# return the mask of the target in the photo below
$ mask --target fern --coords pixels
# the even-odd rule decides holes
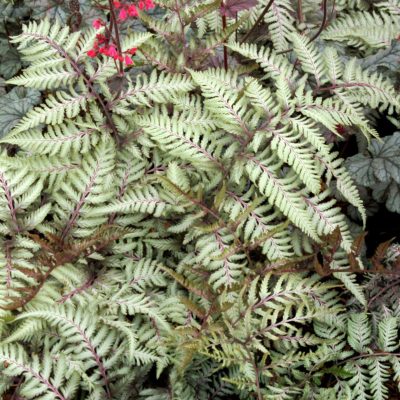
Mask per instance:
[[[316,83],[319,87],[323,82],[323,78],[325,74],[325,70],[323,60],[320,56],[315,45],[306,39],[307,38],[298,34],[293,34],[292,38],[294,46],[294,50],[298,56],[304,71],[315,75]]]
[[[99,139],[99,130],[93,121],[83,121],[79,119],[75,121],[64,121],[62,125],[47,126],[47,132],[42,132],[39,130],[30,130],[7,137],[7,143],[17,145],[22,149],[39,154],[58,155],[64,157],[72,152],[77,152],[86,153]]]
[[[293,32],[293,21],[294,23],[293,14],[293,7],[290,1],[284,0],[273,1],[270,11],[265,15],[265,21],[268,26],[272,41],[276,50],[281,51],[288,49],[288,38],[291,32]],[[266,5],[267,1],[261,1],[262,4]]]
[[[116,113],[123,113],[125,108],[131,104],[136,105],[145,105],[150,106],[151,102],[163,104],[168,102],[171,97],[177,96],[190,91],[193,87],[189,79],[180,75],[168,75],[162,73],[158,75],[155,69],[152,74],[148,77],[145,75],[138,77],[134,87],[133,85],[126,91],[122,93],[115,108]]]
[[[50,95],[44,104],[33,109],[19,122],[13,130],[13,132],[18,133],[36,127],[41,124],[44,123],[51,125],[61,124],[65,118],[73,118],[77,116],[86,105],[88,100],[90,97],[86,94],[69,93],[58,91],[54,96]]]
[[[80,237],[87,236],[95,231],[96,227],[106,222],[106,216],[96,217],[93,212],[95,207],[100,205],[113,197],[112,184],[110,177],[110,173],[114,167],[114,155],[112,151],[112,141],[105,141],[97,147],[97,151],[82,164],[81,170],[72,172],[69,182],[62,185],[58,191],[54,193],[55,204],[54,209],[54,213],[55,223],[61,228],[61,240],[65,239],[72,233]],[[87,213],[89,209],[92,213]]]
[[[55,356],[46,351],[41,362],[36,354],[32,356],[30,361],[28,356],[22,347],[18,345],[5,345],[0,351],[0,359],[5,366],[3,369],[2,374],[7,377],[20,376],[24,376],[24,381],[20,390],[20,394],[29,399],[33,399],[40,395],[55,399],[64,400],[72,396],[76,395],[77,384],[81,378],[75,368],[71,368],[64,356],[57,356],[57,364],[53,363],[52,357]]]
[[[396,2],[336,1],[335,13],[325,13],[310,0],[296,3],[285,0],[239,2],[158,0],[155,10],[143,10],[152,2],[138,2],[139,18],[123,21],[127,3],[110,2],[114,15],[101,5],[93,16],[89,2],[69,2],[74,12],[67,24],[51,17],[29,20],[38,13],[27,3],[20,15],[27,23],[0,52],[0,62],[15,44],[21,57],[18,76],[7,75],[7,84],[27,87],[3,95],[4,111],[0,111],[0,130],[11,133],[1,139],[0,188],[0,392],[3,398],[50,399],[245,399],[388,399],[399,380],[397,281],[366,273],[386,268],[393,275],[398,262],[395,249],[368,260],[361,240],[368,212],[355,183],[398,182],[395,164],[397,134],[378,142],[378,120],[389,116],[394,123],[400,106],[390,62],[373,61],[370,57],[386,57],[389,45],[399,32]],[[365,153],[345,162],[341,144],[353,133]],[[10,6],[0,6],[7,22],[2,31],[15,30],[18,16],[12,15]],[[100,46],[114,44],[122,59],[98,54]],[[390,160],[390,167],[372,168]]]
[[[356,13],[350,13],[339,19],[323,33],[323,38],[327,40],[345,41],[349,45],[359,47],[363,50],[367,50],[370,48],[378,48],[387,45],[396,35],[398,28],[398,21],[390,15],[386,13],[377,13],[360,12]]]
[[[259,160],[255,158],[249,158],[249,162],[247,168],[250,180],[256,184],[262,194],[268,197],[270,202],[274,204],[298,226],[306,233],[315,239],[317,236],[313,229],[313,224],[309,220],[305,210],[304,203],[299,195],[294,195],[292,189],[297,187],[297,176],[293,175],[280,179],[274,172],[280,167],[280,163],[272,164],[271,162],[275,157],[274,155],[266,154],[265,160]],[[270,167],[265,166],[270,164]]]

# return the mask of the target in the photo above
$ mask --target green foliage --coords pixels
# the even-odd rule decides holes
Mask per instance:
[[[372,188],[375,198],[398,212],[392,187],[399,188],[399,133],[378,140],[378,118],[395,118],[400,109],[393,59],[397,51],[398,18],[395,2],[337,1],[337,12],[323,32],[317,32],[323,17],[312,0],[305,0],[299,17],[296,2],[286,0],[260,1],[222,24],[218,1],[159,1],[156,9],[120,29],[122,51],[138,47],[135,64],[119,74],[118,64],[106,57],[88,57],[98,32],[88,25],[98,13],[105,21],[107,11],[94,2],[80,1],[79,12],[71,13],[64,3],[48,0],[1,5],[1,12],[18,25],[20,17],[26,20],[21,31],[13,28],[7,52],[0,45],[0,57],[15,55],[16,63],[0,71],[8,86],[19,85],[1,96],[0,121],[1,138],[0,183],[0,394],[4,397],[34,399],[148,399],[364,399],[385,400],[400,378],[399,343],[399,309],[391,291],[384,294],[372,275],[357,274],[364,268],[385,268],[395,274],[400,256],[396,244],[369,262],[361,252],[360,236],[368,214],[355,183]],[[347,130],[355,134],[359,143],[370,143],[364,152],[345,161],[337,144]],[[265,32],[252,45],[241,41],[267,6],[260,23]],[[347,204],[357,209],[357,215],[346,215]]]

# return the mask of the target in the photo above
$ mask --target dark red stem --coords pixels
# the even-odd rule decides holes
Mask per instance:
[[[264,17],[271,7],[274,1],[275,0],[270,0],[268,4],[266,6],[263,11],[258,18],[251,29],[246,34],[241,41],[241,43],[245,42],[248,38],[253,32]]]
[[[327,0],[323,0],[323,6],[322,4],[323,12],[323,19],[320,27],[318,31],[310,40],[311,43],[313,41],[321,34],[325,27],[327,19]]]
[[[119,33],[118,27],[117,20],[115,13],[113,2],[112,0],[109,0],[110,14],[111,19],[110,26],[110,30],[112,33],[112,28],[114,28],[116,43],[117,48],[119,56],[120,55],[122,55]],[[119,60],[119,74],[121,77],[124,73],[123,68],[123,64],[121,60]]]
[[[298,0],[297,15],[299,22],[302,23],[304,22],[304,19],[302,7],[302,0]]]
[[[227,48],[224,44],[224,67],[227,72],[228,69],[228,57]],[[223,30],[225,30],[227,26],[227,24],[226,15],[222,15],[222,22]]]

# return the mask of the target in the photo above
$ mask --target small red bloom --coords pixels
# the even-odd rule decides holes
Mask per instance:
[[[135,5],[130,5],[127,9],[127,11],[130,17],[137,17],[138,15],[138,13]]]
[[[125,64],[128,65],[132,65],[133,63],[133,61],[131,57],[126,55],[124,58]]]
[[[152,9],[156,8],[155,7],[154,2],[153,4],[153,0],[145,0],[146,4],[146,8],[147,10]]]
[[[104,24],[104,23],[101,19],[97,19],[93,21],[92,26],[96,29],[97,29],[101,28]]]
[[[97,53],[98,52],[94,49],[92,49],[88,51],[87,54],[90,58],[92,58],[96,57]]]
[[[137,48],[133,47],[123,52],[123,54],[119,53],[116,47],[114,40],[110,35],[110,33],[106,30],[107,34],[97,34],[93,47],[87,53],[88,57],[93,58],[100,54],[114,59],[118,61],[123,62],[126,66],[130,66],[134,64],[133,57],[137,52]],[[153,0],[139,0],[132,2],[113,0],[112,5],[113,3],[114,8],[118,10],[118,22],[120,23],[124,21],[129,17],[138,17],[139,13],[139,10],[148,10],[154,8],[155,4]],[[101,19],[96,19],[91,23],[95,29],[99,29],[107,24]]]
[[[125,10],[127,9],[121,9],[119,13],[119,18],[121,21],[125,21],[127,19],[128,15],[127,11]]]
[[[98,43],[101,44],[106,42],[106,38],[105,35],[101,34],[97,34],[96,37]]]
[[[126,51],[126,52],[132,55],[134,55],[136,53],[137,49],[138,48],[132,48]]]
[[[114,46],[110,46],[108,49],[107,55],[114,58],[117,57],[118,57],[118,53],[115,47]]]

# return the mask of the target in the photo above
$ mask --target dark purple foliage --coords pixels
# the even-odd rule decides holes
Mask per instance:
[[[257,5],[257,0],[225,0],[222,4],[220,8],[221,15],[223,15],[227,17],[236,17],[237,13],[240,11],[249,9]]]

